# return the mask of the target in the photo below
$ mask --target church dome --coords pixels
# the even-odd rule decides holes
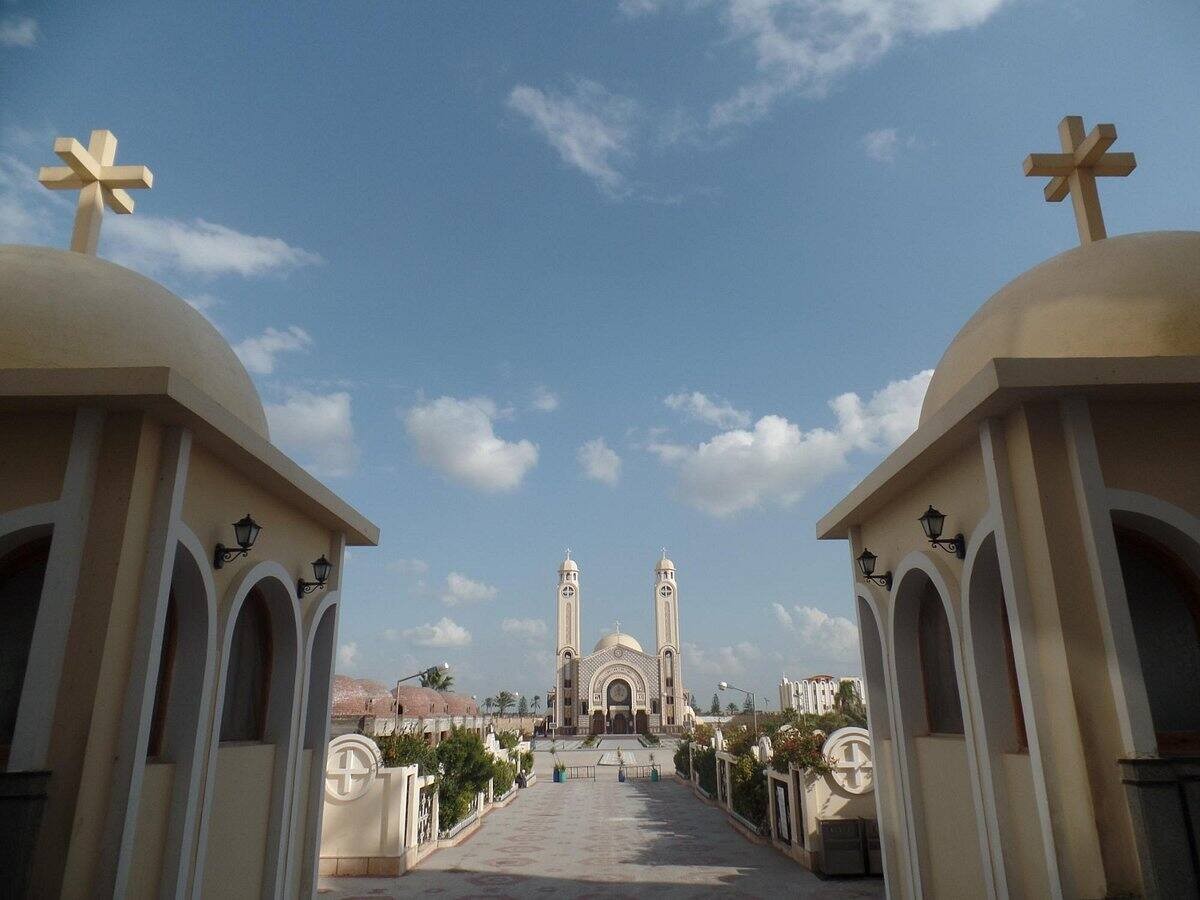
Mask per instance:
[[[245,369],[223,337],[199,312],[157,283],[126,268],[83,254],[43,247],[0,245],[0,307],[4,315],[4,328],[0,330],[0,369],[41,369],[131,367],[168,367],[185,377],[264,438],[270,438],[261,399]]]
[[[642,647],[638,641],[630,635],[621,633],[606,634],[597,642],[593,650],[594,653],[616,646],[624,647],[640,653],[644,652]]]
[[[1145,357],[1200,355],[1200,232],[1149,232],[1109,238],[1064,252],[1024,273],[991,297],[969,320],[949,346],[938,365],[927,392],[919,420],[924,423],[993,358]]]
[[[672,560],[664,556],[657,564],[656,571],[663,571],[674,570],[675,566]]]
[[[560,566],[560,572],[573,571],[578,571],[578,567],[575,561],[567,557]]]

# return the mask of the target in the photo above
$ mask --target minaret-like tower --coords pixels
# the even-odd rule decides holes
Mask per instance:
[[[572,730],[579,726],[578,669],[581,627],[580,623],[581,603],[578,564],[571,558],[569,548],[559,568],[556,595],[557,616],[556,647],[556,697],[555,722],[558,728]]]
[[[653,597],[659,665],[662,690],[661,722],[664,727],[679,726],[683,724],[684,694],[681,676],[678,593],[674,563],[667,557],[665,547],[656,566]]]

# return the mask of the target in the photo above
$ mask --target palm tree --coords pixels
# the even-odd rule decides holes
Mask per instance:
[[[534,715],[537,716],[541,706],[541,699],[540,695],[534,695],[531,702],[531,707]]]
[[[736,715],[738,712],[738,708],[736,704],[731,702],[727,704],[726,710],[729,715]]]
[[[420,676],[419,683],[424,687],[433,689],[442,692],[448,692],[453,688],[454,677],[441,668],[433,668],[424,673]]]
[[[484,698],[483,705],[485,711],[489,713],[496,708],[497,703],[494,697],[489,696]]]
[[[506,690],[501,690],[496,697],[496,704],[498,708],[499,715],[503,717],[509,709],[513,707],[515,703],[515,698],[513,694]]]
[[[860,727],[866,727],[866,710],[855,684],[850,681],[842,681],[839,686],[834,701],[835,709],[843,715],[853,725]]]

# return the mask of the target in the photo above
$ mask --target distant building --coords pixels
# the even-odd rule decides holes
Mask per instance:
[[[839,687],[842,683],[849,682],[854,684],[860,698],[865,702],[865,694],[862,677],[858,676],[836,676],[821,674],[794,681],[784,676],[779,685],[779,691],[781,710],[793,709],[800,713],[815,714],[823,714],[833,710]]]

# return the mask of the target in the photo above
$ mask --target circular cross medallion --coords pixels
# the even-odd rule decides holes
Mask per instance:
[[[836,731],[830,735],[823,749],[823,753],[831,762],[832,770],[831,777],[838,787],[847,793],[859,795],[873,791],[873,761],[868,731],[864,728],[848,727]]]
[[[359,798],[366,792],[375,778],[382,762],[377,745],[369,738],[357,734],[338,737],[329,746],[326,774],[326,794],[331,800],[350,801]]]

